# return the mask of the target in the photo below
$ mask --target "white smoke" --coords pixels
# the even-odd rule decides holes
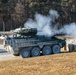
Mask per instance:
[[[57,11],[53,10],[50,10],[49,13],[51,18],[54,23],[56,18],[57,20],[59,16],[59,15]]]
[[[72,24],[64,25],[65,26],[56,32],[61,33],[62,33],[67,35],[76,37],[76,23],[70,23]]]
[[[56,21],[54,20],[57,19],[59,15],[57,11],[53,10],[50,10],[49,13],[50,14],[46,16],[36,13],[35,15],[35,19],[33,20],[34,19],[30,19],[23,25],[27,28],[37,28],[38,32],[37,35],[42,35],[46,36],[50,37],[48,36],[53,36],[53,30],[54,32],[53,25],[52,23]]]
[[[72,23],[67,25],[64,25],[64,27],[58,30],[53,27],[54,24],[53,23],[55,22],[55,18],[56,20],[59,16],[58,12],[54,10],[50,10],[49,13],[50,14],[46,16],[36,13],[35,16],[34,20],[30,18],[24,25],[24,27],[29,28],[37,28],[38,33],[36,34],[39,35],[43,35],[49,37],[50,37],[57,34],[64,34],[72,36],[76,36],[76,23]],[[55,25],[56,25],[56,24],[55,23]]]

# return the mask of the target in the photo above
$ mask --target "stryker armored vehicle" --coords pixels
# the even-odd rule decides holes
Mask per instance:
[[[61,48],[65,46],[66,43],[65,40],[59,39],[55,37],[48,37],[36,35],[37,31],[38,30],[31,28],[33,29],[23,29],[23,32],[22,30],[15,32],[16,36],[11,37],[7,37],[4,42],[4,47],[5,47],[7,51],[11,52],[12,54],[16,56],[16,55],[20,55],[22,58],[33,57],[40,56],[40,54],[45,55],[55,54],[60,53]]]

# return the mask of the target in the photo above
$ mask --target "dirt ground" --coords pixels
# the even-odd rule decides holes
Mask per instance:
[[[76,75],[76,52],[72,52],[74,53],[68,53],[56,54],[47,56],[43,56],[30,58],[23,59],[11,60],[6,60],[0,61],[0,75]]]
[[[16,59],[20,59],[19,55],[18,57],[13,56],[12,54],[7,52],[4,48],[3,45],[0,44],[0,61],[5,60],[11,60]]]
[[[67,53],[55,54],[47,56],[33,57],[22,59],[22,58],[18,56],[19,57],[16,57],[9,53],[4,49],[2,45],[0,45],[0,75],[76,75],[76,52]]]

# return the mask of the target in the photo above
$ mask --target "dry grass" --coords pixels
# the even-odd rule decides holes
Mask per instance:
[[[32,58],[23,59],[17,60],[2,61],[0,61],[0,75],[76,75],[76,52],[72,53],[69,53],[61,54],[46,56],[44,56]]]

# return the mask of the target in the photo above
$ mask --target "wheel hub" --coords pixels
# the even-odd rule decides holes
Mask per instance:
[[[28,52],[26,50],[23,54],[24,56],[28,56]]]

